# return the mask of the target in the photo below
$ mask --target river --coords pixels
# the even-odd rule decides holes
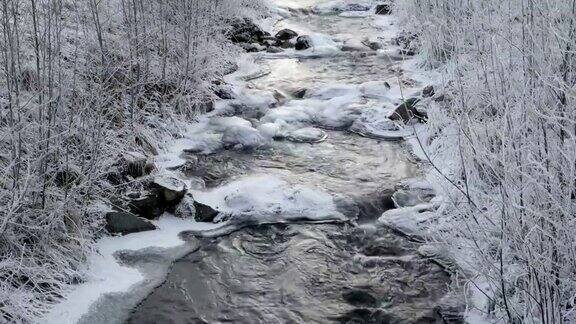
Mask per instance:
[[[417,177],[419,172],[402,142],[363,137],[342,127],[321,126],[327,136],[321,143],[297,143],[289,141],[276,141],[266,149],[246,151],[223,150],[213,154],[196,156],[194,161],[204,169],[193,176],[203,177],[209,190],[243,177],[258,175],[274,176],[290,184],[316,188],[347,202],[339,207],[348,220],[335,222],[292,221],[281,224],[250,224],[227,235],[212,237],[204,237],[190,233],[184,236],[194,251],[175,262],[170,269],[166,280],[142,301],[131,314],[128,323],[442,323],[451,321],[443,311],[446,304],[450,277],[441,267],[417,253],[418,244],[374,222],[383,212],[394,207],[391,195],[404,180]],[[269,74],[247,82],[246,87],[253,90],[276,91],[284,96],[280,108],[297,106],[300,99],[286,95],[298,89],[318,90],[325,89],[322,96],[341,96],[346,87],[381,82],[397,83],[402,61],[357,46],[345,52],[324,55],[257,55],[259,64],[269,69]],[[301,32],[307,31],[331,36],[346,44],[358,44],[360,39],[379,40],[386,46],[387,27],[374,23],[373,16],[365,17],[360,13],[354,18],[336,14],[315,14],[307,10],[292,10],[292,14],[275,25],[275,30],[288,27]],[[346,101],[347,106],[365,107],[390,104],[388,97],[375,95]],[[311,8],[322,0],[278,1],[279,5],[289,8]],[[261,116],[250,116],[257,123]]]

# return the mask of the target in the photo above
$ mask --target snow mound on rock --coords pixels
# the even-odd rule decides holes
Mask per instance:
[[[400,140],[413,135],[414,133],[412,127],[403,125],[391,120],[387,117],[395,108],[391,105],[387,106],[373,106],[363,109],[360,117],[354,120],[354,121],[350,128],[351,131],[365,137],[387,140]]]
[[[360,115],[361,110],[358,104],[362,101],[360,97],[355,94],[344,95],[327,100],[312,98],[291,102],[284,106],[269,111],[262,119],[263,122],[272,123],[282,122],[294,125],[315,125],[327,128],[341,129],[349,127]],[[320,98],[323,98],[321,93]]]
[[[334,0],[319,4],[314,7],[314,11],[320,14],[329,14],[346,12],[351,11],[351,12],[366,11],[370,10],[372,7],[371,1],[367,0],[352,1],[348,0]]]
[[[332,196],[325,192],[300,185],[293,185],[281,179],[267,175],[257,175],[247,177],[209,191],[193,191],[195,199],[218,210],[226,219],[217,219],[217,221],[226,220],[228,225],[238,228],[246,225],[268,223],[280,223],[305,220],[310,221],[343,221],[347,218],[339,212]]]
[[[306,127],[291,132],[287,135],[287,139],[294,142],[303,143],[318,143],[324,141],[327,137],[327,133],[322,130],[317,128],[311,127]]]
[[[227,129],[225,131],[222,138],[222,141],[225,146],[232,146],[244,148],[257,148],[265,145],[266,141],[264,137],[260,133],[260,132],[252,127],[240,126],[235,126]]]

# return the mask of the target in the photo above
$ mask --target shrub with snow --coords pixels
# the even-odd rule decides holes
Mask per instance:
[[[449,242],[447,248],[460,266],[461,274],[467,278],[471,297],[469,317],[480,316],[484,321],[518,323],[568,323],[576,321],[576,79],[576,2],[572,0],[539,1],[529,0],[476,0],[468,1],[402,0],[396,2],[396,10],[409,33],[417,35],[411,42],[419,44],[424,66],[439,67],[447,79],[446,98],[451,99],[433,107],[429,114],[431,146],[427,146],[429,157],[442,174],[437,177],[447,190],[445,206],[440,210],[444,217],[435,235]]]

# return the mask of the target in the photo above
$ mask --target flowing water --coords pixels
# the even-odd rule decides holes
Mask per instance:
[[[359,213],[359,221],[320,224],[300,223],[249,226],[222,237],[200,238],[190,234],[184,236],[195,250],[174,263],[165,282],[157,288],[133,311],[128,323],[323,323],[330,322],[355,323],[446,323],[447,287],[451,280],[442,268],[417,253],[417,244],[373,223],[383,211],[394,207],[389,195],[402,180],[417,176],[418,168],[409,158],[401,144],[366,138],[342,130],[327,130],[327,140],[321,143],[308,144],[277,141],[268,149],[249,152],[229,150],[206,156],[195,156],[195,167],[190,176],[202,176],[210,188],[239,177],[255,174],[275,175],[291,183],[317,188],[336,196],[351,199],[355,204],[343,211],[346,215]],[[378,56],[366,47],[366,51],[342,53],[336,56],[309,58],[263,58],[260,64],[270,66],[270,75],[250,81],[248,86],[254,89],[275,90],[286,93],[298,88],[316,88],[338,83],[357,84],[369,81],[393,81],[393,73],[399,69],[398,63],[388,57]],[[276,28],[287,26],[326,34],[341,39],[373,37],[381,32],[366,18],[344,18],[337,15],[317,15],[302,13],[280,22]],[[282,1],[295,7],[306,7],[322,1],[317,0],[295,1]]]

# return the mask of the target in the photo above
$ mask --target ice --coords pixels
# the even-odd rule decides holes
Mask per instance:
[[[319,0],[274,0],[274,5],[275,3],[277,7],[282,8],[292,8],[290,9],[303,8],[310,7],[319,2]]]
[[[237,127],[245,127],[247,128],[252,127],[252,124],[248,121],[242,118],[234,116],[235,117],[217,117],[211,118],[208,122],[208,128],[213,131],[218,132],[223,132],[230,128]]]
[[[358,52],[371,50],[366,46],[365,46],[362,40],[356,38],[352,38],[345,41],[344,40],[344,44],[341,49],[342,51],[353,52]]]
[[[430,152],[429,152],[429,147],[427,146],[428,138],[429,138],[428,129],[425,125],[414,125],[414,135],[406,139],[411,149],[414,156],[421,161],[428,161]]]
[[[312,118],[307,108],[303,106],[297,106],[287,105],[274,109],[270,110],[261,120],[262,122],[269,123],[273,123],[280,124],[278,123],[291,124],[303,124],[312,123]]]
[[[280,123],[264,123],[264,124],[259,125],[258,130],[263,137],[267,139],[272,139],[282,137],[282,130],[281,132],[282,127]]]
[[[340,129],[349,127],[361,113],[361,108],[358,104],[362,102],[361,97],[357,95],[357,90],[350,94],[326,100],[312,98],[290,102],[286,105],[269,111],[262,119],[263,122],[277,122],[282,121],[289,124],[306,125],[316,125],[328,128],[336,128]],[[322,94],[319,98],[323,98]]]
[[[205,154],[210,154],[219,150],[223,148],[222,138],[222,134],[190,134],[185,138],[177,140],[171,148],[168,154],[173,156],[180,155],[184,152],[189,152]],[[185,158],[180,158],[181,160],[185,162]]]
[[[367,81],[369,82],[362,83],[359,88],[362,94],[366,98],[377,99],[385,101],[389,101],[391,93],[389,83],[385,81]]]

